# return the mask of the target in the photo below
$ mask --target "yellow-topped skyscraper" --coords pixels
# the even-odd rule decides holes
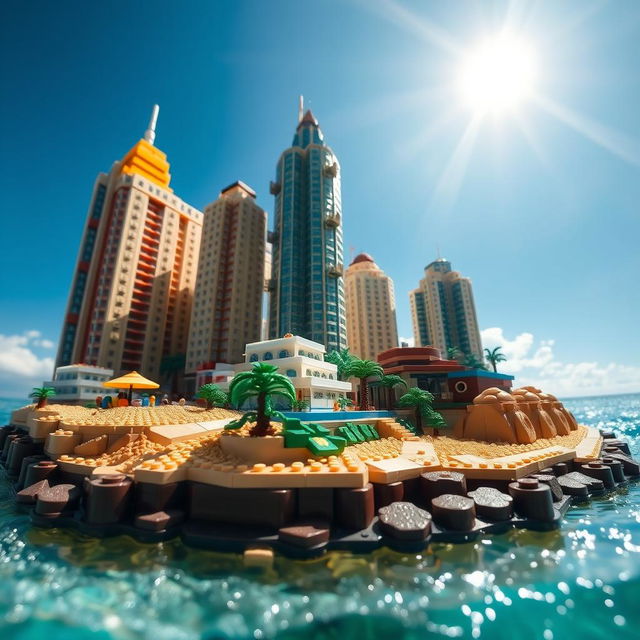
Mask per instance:
[[[113,369],[117,373],[136,369],[152,379],[162,376],[174,386],[183,373],[194,287],[196,280],[203,214],[177,197],[170,186],[171,177],[166,154],[154,146],[158,108],[155,104],[146,133],[120,161],[115,162],[109,173],[99,173],[94,187],[64,319],[56,367],[81,362]]]

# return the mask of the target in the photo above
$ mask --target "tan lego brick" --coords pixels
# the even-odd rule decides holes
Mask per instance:
[[[74,454],[86,457],[97,457],[106,451],[108,443],[108,436],[105,434],[84,442],[74,447]]]
[[[148,436],[151,441],[164,445],[168,445],[177,442],[199,438],[209,434],[203,427],[196,423],[190,424],[153,426],[149,428]]]
[[[138,466],[133,472],[135,482],[146,482],[154,484],[164,484],[183,481],[187,479],[188,468],[184,465],[176,465],[174,469],[160,466],[159,468],[146,468],[142,465]]]
[[[54,459],[61,455],[73,453],[74,448],[81,443],[81,435],[79,434],[68,431],[57,430],[47,436],[44,449],[46,454],[53,459]]]
[[[225,465],[212,465],[210,468],[194,466],[190,466],[187,470],[187,479],[196,482],[231,488],[233,485],[233,474],[221,470]]]
[[[591,460],[599,458],[603,443],[603,439],[598,430],[593,427],[589,427],[586,436],[577,446],[575,452],[575,458],[577,462],[587,462]]]
[[[139,438],[139,434],[129,433],[122,436],[110,436],[109,441],[109,445],[106,451],[107,454],[111,454],[133,442]]]
[[[35,440],[44,440],[49,434],[57,429],[59,425],[59,420],[57,416],[49,416],[36,419],[33,425],[29,427],[29,435]]]
[[[426,470],[424,466],[411,461],[403,457],[395,458],[377,461],[368,460],[367,463],[370,481],[378,483],[388,483],[395,482],[417,477]]]
[[[272,568],[274,561],[274,551],[268,547],[252,547],[245,550],[243,556],[243,563],[246,568],[259,568],[264,570]]]

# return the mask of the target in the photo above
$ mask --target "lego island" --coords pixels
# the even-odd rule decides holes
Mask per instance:
[[[271,563],[274,551],[294,557],[311,557],[335,548],[365,553],[384,545],[402,551],[422,550],[432,541],[468,541],[479,535],[519,527],[541,530],[557,527],[571,503],[614,490],[640,475],[640,465],[631,458],[628,445],[612,433],[581,425],[550,391],[532,387],[512,388],[513,377],[496,371],[505,358],[499,349],[482,349],[470,282],[440,257],[426,266],[423,280],[409,295],[416,346],[398,345],[393,284],[369,254],[358,254],[344,272],[339,165],[310,110],[304,111],[301,99],[294,144],[281,155],[270,190],[276,199],[275,230],[266,233],[266,214],[255,202],[256,192],[240,181],[228,186],[203,214],[174,196],[165,155],[154,146],[157,105],[144,136],[108,174],[100,174],[96,182],[64,320],[54,379],[31,394],[38,402],[16,409],[0,432],[0,460],[16,487],[16,503],[29,510],[34,526],[73,527],[90,536],[130,535],[148,543],[180,536],[189,545],[244,554],[247,565]],[[269,319],[262,324],[263,296],[269,297]]]
[[[501,387],[489,386],[496,380],[487,373],[464,369],[465,384],[481,391],[469,402],[434,403],[434,395],[417,387],[408,388],[402,376],[391,373],[390,388],[379,387],[385,375],[380,364],[351,356],[344,367],[313,357],[323,352],[323,346],[292,335],[247,346],[246,362],[223,384],[204,383],[198,393],[201,405],[155,404],[155,396],[145,396],[145,406],[131,406],[125,397],[115,407],[110,396],[96,398],[95,408],[61,404],[28,405],[13,412],[10,424],[0,430],[1,461],[16,484],[16,501],[30,510],[33,524],[43,527],[69,526],[94,536],[128,534],[146,543],[181,536],[188,545],[244,553],[247,564],[269,562],[273,550],[294,557],[310,557],[334,548],[366,553],[384,545],[401,551],[418,551],[433,541],[467,541],[479,535],[518,526],[541,530],[556,527],[572,501],[611,491],[640,475],[640,466],[630,456],[628,446],[613,435],[580,425],[555,397],[532,387],[511,390],[503,377]],[[402,391],[385,410],[353,408],[347,395],[339,396],[333,408],[313,406],[297,412],[316,377],[292,377],[279,373],[279,366],[293,367],[320,365],[334,386],[350,387],[339,378],[356,376],[379,391]],[[456,364],[437,358],[436,349],[405,348],[415,367],[422,356],[422,372]],[[255,362],[252,355],[270,353],[275,349],[289,353],[280,359]],[[244,414],[224,407],[252,405]]]

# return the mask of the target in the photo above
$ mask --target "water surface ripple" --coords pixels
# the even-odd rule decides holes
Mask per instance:
[[[518,530],[460,545],[434,544],[424,554],[408,555],[382,549],[366,557],[336,552],[317,560],[300,562],[277,557],[273,572],[262,574],[244,570],[238,556],[190,549],[177,540],[148,546],[125,537],[98,540],[63,530],[32,529],[26,516],[15,510],[9,485],[3,476],[0,480],[0,639],[91,639],[160,640],[295,638],[405,638],[606,639],[640,638],[640,483],[571,508],[560,530],[546,533]],[[566,403],[582,422],[616,431],[631,441],[634,455],[640,456],[640,394],[571,400]],[[0,412],[16,405],[16,401],[0,400]]]

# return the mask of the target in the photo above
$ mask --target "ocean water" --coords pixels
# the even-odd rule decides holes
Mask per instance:
[[[435,544],[422,554],[400,554],[385,549],[365,556],[337,552],[312,561],[293,561],[277,557],[273,571],[262,573],[244,570],[238,556],[190,549],[177,540],[146,546],[126,537],[97,540],[62,530],[38,530],[29,525],[28,518],[14,509],[7,480],[0,476],[0,639],[91,640],[298,639],[502,638],[511,640],[600,639],[622,640],[640,637],[640,483],[635,483],[610,495],[570,508],[560,530],[543,533],[518,530],[460,545]],[[565,403],[583,423],[614,430],[629,439],[635,456],[640,455],[640,394],[571,400]],[[0,398],[0,420],[7,421],[5,412],[16,406],[16,401]]]

